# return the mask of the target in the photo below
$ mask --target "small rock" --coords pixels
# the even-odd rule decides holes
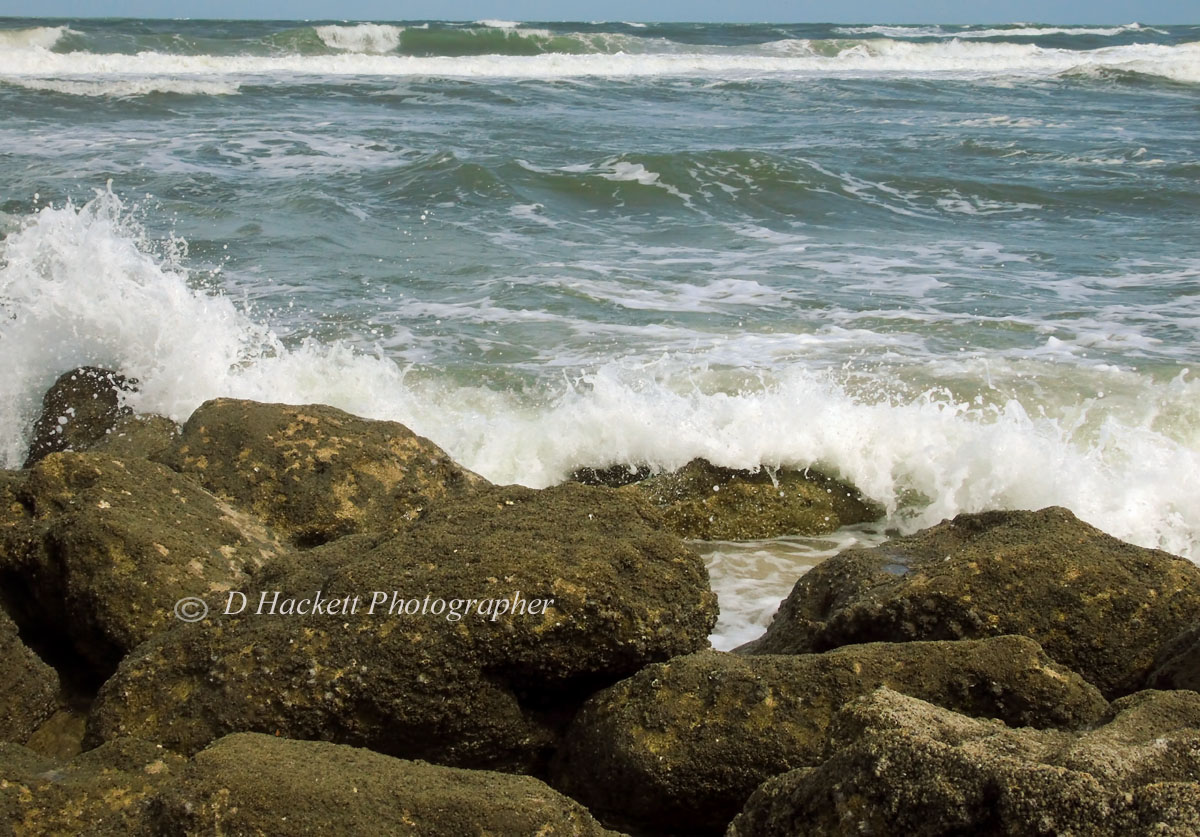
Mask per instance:
[[[787,535],[817,535],[830,533],[843,526],[876,520],[883,516],[883,508],[866,500],[857,489],[816,472],[785,469],[772,472],[764,468],[756,472],[719,467],[699,457],[675,472],[644,479],[623,490],[639,491],[661,509],[668,524],[683,537],[704,540],[742,540],[772,538]]]
[[[135,391],[137,382],[110,370],[90,366],[77,368],[60,376],[43,397],[42,412],[35,422],[28,457],[23,467],[30,467],[50,453],[69,450],[83,450],[100,441],[121,417],[131,413],[122,403],[122,393]]]

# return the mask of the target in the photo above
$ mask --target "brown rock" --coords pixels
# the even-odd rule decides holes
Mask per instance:
[[[883,688],[848,705],[831,728],[830,758],[820,766],[786,773],[763,783],[728,829],[728,837],[761,837],[765,835],[857,835],[865,833],[918,835],[1115,835],[1190,834],[1200,821],[1200,754],[1200,694],[1145,693],[1113,703],[1109,723],[1091,732],[1073,733],[1009,729],[997,721],[976,721]]]
[[[19,835],[111,835],[119,837],[154,834],[148,816],[150,803],[185,761],[157,746],[129,739],[110,743],[77,757],[68,764],[60,765],[27,749],[10,745],[0,745],[0,822],[6,823]]]
[[[177,442],[161,460],[234,505],[260,518],[302,546],[318,545],[354,532],[391,530],[412,520],[434,500],[468,495],[487,481],[454,463],[440,448],[398,423],[366,420],[324,405],[294,406],[217,398],[202,405],[189,417]]]
[[[58,709],[59,679],[57,673],[24,644],[19,637],[17,627],[4,611],[0,608],[0,742],[24,743],[37,728]]]
[[[1066,509],[1050,508],[1035,512],[994,512],[962,515],[910,537],[899,538],[872,549],[851,549],[821,564],[800,579],[763,637],[738,650],[749,653],[808,653],[863,642],[976,638],[1015,633],[1035,639],[1054,660],[1080,673],[1110,698],[1139,689],[1152,669],[1157,651],[1188,625],[1200,607],[1200,568],[1183,558],[1121,542],[1078,520]]]
[[[720,834],[761,781],[794,768],[819,765],[827,755],[827,733],[833,716],[848,702],[883,685],[968,714],[1003,718],[1011,723],[1038,726],[1081,726],[1099,719],[1108,706],[1097,690],[1077,675],[1053,663],[1033,641],[1019,636],[976,641],[854,645],[823,654],[788,656],[746,656],[706,651],[650,666],[590,699],[571,725],[555,767],[555,784],[609,821],[632,830],[695,834]]]
[[[120,460],[101,453],[64,452],[45,457],[23,476],[23,483],[11,487],[18,501],[3,515],[13,553],[7,572],[0,571],[0,581],[22,609],[21,622],[46,637],[67,635],[78,652],[98,671],[107,674],[128,651],[152,635],[176,624],[173,609],[179,599],[198,596],[214,605],[225,600],[225,592],[246,582],[249,571],[278,556],[283,548],[258,521],[231,507],[164,466],[141,459]]]
[[[122,403],[123,394],[136,389],[136,382],[110,370],[93,367],[82,367],[63,374],[44,395],[42,411],[34,426],[29,454],[24,467],[28,468],[50,453],[69,450],[83,450],[102,439],[119,419],[130,412]]]
[[[93,741],[133,734],[190,754],[229,732],[257,731],[364,746],[392,755],[433,760],[449,765],[529,771],[539,769],[556,743],[559,729],[586,695],[651,663],[705,647],[717,612],[702,561],[661,525],[661,519],[640,497],[568,483],[542,492],[518,487],[483,489],[471,496],[430,505],[416,522],[393,536],[352,536],[296,556],[296,573],[271,569],[283,599],[322,592],[325,601],[361,597],[356,613],[306,616],[254,615],[262,592],[251,590],[248,614],[183,626],[136,649],[102,690],[88,725]],[[511,600],[518,591],[524,600],[553,601],[521,616],[472,615],[450,620],[451,602]],[[402,599],[445,602],[442,612],[387,616],[393,591]],[[376,590],[390,597],[374,614],[366,612]]]
[[[662,510],[667,523],[683,537],[706,540],[740,540],[770,538],[786,535],[811,535],[826,534],[846,525],[877,520],[883,516],[882,508],[863,498],[859,490],[814,471],[789,469],[749,471],[720,467],[698,458],[674,472],[644,479],[627,489],[641,492]]]
[[[320,742],[301,742],[252,733],[227,736],[196,755],[184,776],[165,792],[155,808],[158,833],[178,835],[248,834],[331,835],[490,835],[583,837],[609,835],[583,807],[530,777],[450,768],[392,758],[366,750]]]

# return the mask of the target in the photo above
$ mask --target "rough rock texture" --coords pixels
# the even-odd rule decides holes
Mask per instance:
[[[192,595],[218,603],[226,590],[244,583],[249,571],[278,556],[282,549],[261,523],[224,503],[167,467],[141,459],[118,460],[102,453],[67,452],[48,455],[8,487],[15,501],[0,511],[5,544],[10,550],[8,567],[0,567],[0,584],[18,622],[44,637],[67,634],[76,649],[98,672],[109,673],[124,654],[147,638],[175,624],[173,609],[178,600]]]
[[[139,414],[124,417],[118,420],[103,438],[88,447],[88,451],[101,452],[118,459],[143,458],[157,460],[164,456],[175,442],[180,432],[179,425],[164,416]]]
[[[182,758],[153,745],[130,739],[110,743],[77,757],[67,765],[60,765],[25,748],[0,744],[0,824],[7,824],[16,835],[109,835],[118,837],[153,834],[149,818],[149,803],[185,762]]]
[[[454,463],[442,449],[398,423],[366,420],[324,405],[294,406],[217,398],[202,405],[188,419],[177,442],[161,460],[234,505],[253,514],[303,546],[318,545],[353,532],[390,530],[414,518],[434,499],[467,495],[487,481]]]
[[[380,752],[462,766],[534,770],[545,761],[561,727],[584,697],[648,664],[706,647],[717,609],[702,561],[662,525],[660,516],[640,497],[567,483],[541,492],[514,486],[482,490],[470,497],[433,504],[410,526],[394,536],[352,537],[295,556],[298,572],[274,576],[282,596],[360,597],[358,613],[302,616],[255,615],[261,595],[249,604],[248,613],[180,627],[148,642],[131,654],[101,691],[88,726],[93,741],[131,734],[189,753],[230,732],[256,731],[367,746]],[[471,615],[452,621],[444,614],[386,615],[391,601],[368,614],[373,591],[418,600],[509,599],[554,600],[546,609],[523,615]]]
[[[4,611],[0,608],[0,742],[24,743],[37,728],[58,709],[59,676],[20,640],[16,626]]]
[[[644,479],[627,489],[641,492],[662,510],[669,525],[684,537],[707,540],[739,540],[769,538],[785,535],[813,535],[829,533],[845,525],[876,520],[883,516],[882,508],[864,499],[857,489],[815,472],[781,469],[774,473],[764,469],[754,472],[716,466],[703,459],[695,459],[677,471]]]
[[[1037,726],[1081,726],[1099,719],[1108,706],[1097,690],[1075,674],[1051,662],[1033,640],[1022,637],[1004,637],[979,641],[878,644],[845,647],[825,654],[751,657],[706,651],[648,667],[589,700],[571,726],[555,767],[555,785],[618,825],[633,829],[696,834],[721,832],[761,781],[794,768],[819,765],[826,755],[826,735],[833,716],[848,701],[883,685],[968,714],[1002,718],[1013,724]]]
[[[885,689],[849,704],[835,721],[830,738],[830,758],[818,767],[794,770],[765,782],[728,829],[728,836],[885,834],[928,835],[1192,835],[1200,825],[1200,694],[1189,692],[1145,692],[1114,702],[1104,725],[1085,734],[1009,729],[999,722],[974,720]]]
[[[1200,613],[1197,613],[1195,626],[1183,632],[1161,649],[1155,663],[1155,667],[1146,684],[1151,688],[1160,689],[1184,689],[1200,691]]]
[[[392,758],[366,750],[321,742],[301,742],[254,734],[228,735],[196,755],[183,777],[164,792],[154,811],[158,833],[175,835],[252,834],[327,835],[487,835],[587,837],[609,834],[579,805],[533,778],[481,771],[469,771]]]
[[[863,642],[975,638],[1017,633],[1036,639],[1053,659],[1082,674],[1110,698],[1139,689],[1150,672],[1158,649],[1190,625],[1200,605],[1200,569],[1185,559],[1121,542],[1078,520],[1066,509],[1050,508],[1035,512],[992,512],[962,515],[909,537],[899,538],[872,549],[851,549],[821,564],[800,579],[776,615],[765,636],[739,649],[748,653],[808,653]]]

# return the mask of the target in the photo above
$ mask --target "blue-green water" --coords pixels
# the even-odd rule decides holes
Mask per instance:
[[[219,395],[332,405],[405,422],[490,479],[546,486],[578,467],[628,460],[671,469],[698,455],[729,466],[815,465],[851,481],[888,506],[891,524],[910,530],[963,510],[1060,504],[1119,537],[1200,558],[1200,388],[1190,370],[1200,351],[1200,26],[1042,27],[436,23],[375,24],[0,19],[0,395],[0,464],[17,465],[42,391],[60,372],[86,362],[115,366],[143,382],[135,406],[183,419],[204,399]]]

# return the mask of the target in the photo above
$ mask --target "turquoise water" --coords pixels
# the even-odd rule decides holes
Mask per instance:
[[[60,372],[83,363],[108,364],[143,381],[134,406],[184,419],[204,399],[219,395],[329,404],[406,423],[491,480],[547,486],[577,467],[629,460],[671,469],[698,455],[729,466],[814,465],[852,481],[889,508],[888,524],[910,531],[961,511],[1063,505],[1116,536],[1200,558],[1200,388],[1191,369],[1200,348],[1200,26],[913,26],[339,23],[0,19],[0,342],[0,459],[16,467],[42,391]],[[775,558],[829,546],[762,545]]]

